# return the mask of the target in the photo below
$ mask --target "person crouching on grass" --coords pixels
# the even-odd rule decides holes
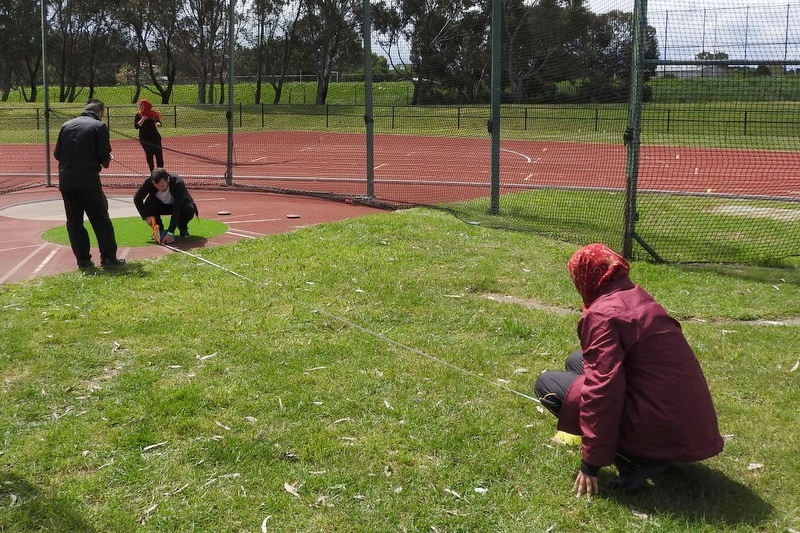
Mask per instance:
[[[183,180],[178,176],[170,173],[162,168],[155,168],[138,189],[133,198],[135,206],[142,219],[150,224],[152,216],[159,229],[160,243],[169,244],[174,242],[174,234],[177,227],[181,237],[189,237],[188,222],[193,218],[199,215],[195,202],[189,193]],[[165,232],[161,215],[170,215],[170,222]]]
[[[569,260],[567,268],[584,305],[577,329],[581,349],[567,356],[566,371],[545,371],[536,380],[535,391],[542,404],[558,418],[558,430],[582,436],[580,469],[573,485],[575,494],[591,496],[599,493],[598,472],[601,467],[615,464],[620,475],[612,484],[626,492],[635,492],[644,487],[648,479],[663,473],[672,462],[696,462],[719,454],[724,447],[712,398],[698,360],[684,336],[679,323],[649,294],[629,279],[629,262],[603,244],[595,243],[579,249]]]

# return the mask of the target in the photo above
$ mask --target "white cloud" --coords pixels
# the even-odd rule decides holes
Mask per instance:
[[[729,0],[647,0],[648,24],[656,28],[662,60],[692,59],[700,52],[724,52],[733,60],[752,60],[756,62],[772,60],[800,60],[800,2],[788,3],[772,0],[748,0],[742,3]],[[599,14],[615,9],[632,12],[634,7],[633,0],[587,0],[587,7]]]

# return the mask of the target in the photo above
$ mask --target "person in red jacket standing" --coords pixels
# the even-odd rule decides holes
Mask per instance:
[[[161,115],[156,111],[148,100],[143,99],[138,102],[138,111],[134,118],[134,126],[138,131],[139,140],[145,154],[148,166],[151,172],[156,168],[164,168],[164,163],[162,143],[162,138],[158,130],[161,126]]]
[[[536,380],[535,391],[542,404],[558,417],[558,430],[582,436],[581,465],[573,486],[575,493],[590,496],[599,493],[598,470],[614,463],[620,473],[616,484],[623,490],[631,492],[641,489],[649,479],[665,471],[672,462],[696,462],[719,454],[724,449],[710,392],[702,370],[677,321],[646,291],[631,281],[628,262],[604,244],[596,243],[580,248],[569,260],[567,267],[576,288],[583,300],[583,312],[577,327],[581,349],[567,356],[566,371],[545,371]]]

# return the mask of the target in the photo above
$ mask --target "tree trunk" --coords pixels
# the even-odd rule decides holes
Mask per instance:
[[[317,86],[315,102],[317,105],[321,105],[325,104],[327,96],[329,85],[329,77],[323,74],[317,74]]]

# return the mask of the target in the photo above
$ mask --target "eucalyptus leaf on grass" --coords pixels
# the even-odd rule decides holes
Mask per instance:
[[[555,420],[526,398],[540,370],[558,368],[576,343],[575,328],[580,303],[563,266],[576,247],[524,234],[467,225],[441,212],[417,209],[371,216],[199,251],[203,257],[247,278],[238,277],[183,253],[137,263],[123,273],[84,275],[77,272],[0,287],[3,331],[0,337],[0,458],[0,530],[7,531],[187,532],[194,531],[347,532],[402,531],[786,531],[800,528],[798,509],[798,371],[800,280],[796,269],[696,268],[635,263],[631,274],[679,318],[704,367],[728,441],[723,454],[700,465],[680,465],[643,494],[626,497],[609,492],[588,502],[569,493],[579,458],[578,448],[551,443]]]

